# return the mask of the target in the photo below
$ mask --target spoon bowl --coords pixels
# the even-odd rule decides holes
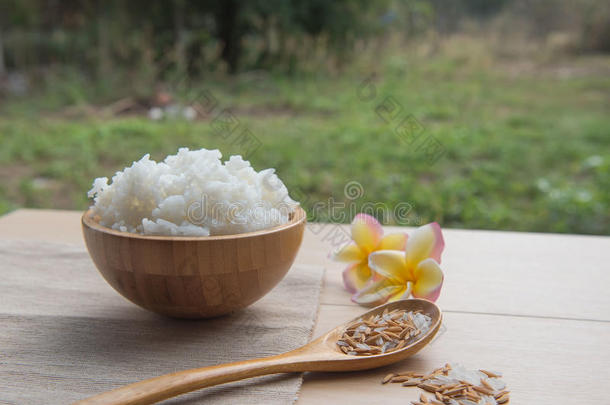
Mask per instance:
[[[442,320],[442,314],[439,308],[432,302],[422,299],[409,299],[396,301],[379,306],[344,324],[339,326],[313,341],[302,347],[310,353],[319,351],[326,357],[314,366],[321,368],[311,369],[306,371],[351,371],[368,369],[380,367],[400,361],[413,355],[422,349],[433,339],[440,328]],[[341,337],[345,326],[359,318],[365,318],[383,313],[386,309],[390,311],[397,309],[403,309],[409,311],[421,311],[432,319],[429,330],[420,337],[401,349],[390,352],[372,355],[350,356],[343,353],[338,347],[336,343]]]
[[[225,383],[268,374],[288,372],[323,371],[329,372],[362,370],[376,368],[391,364],[412,356],[428,344],[439,331],[442,320],[442,313],[434,303],[421,299],[407,299],[381,305],[344,324],[337,327],[309,343],[301,347],[286,353],[269,357],[176,372],[125,386],[75,403],[85,405],[101,404],[110,405],[138,405],[149,404],[199,389]],[[391,311],[396,309],[410,311],[419,310],[431,318],[430,328],[421,336],[401,349],[379,354],[355,356],[345,354],[337,347],[337,342],[341,337],[347,325],[360,318],[365,318],[383,313],[386,309]]]

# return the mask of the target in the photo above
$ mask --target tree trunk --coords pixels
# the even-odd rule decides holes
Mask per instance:
[[[4,55],[3,39],[2,35],[2,31],[0,28],[0,77],[4,76],[6,73],[6,69]]]
[[[230,73],[234,73],[237,71],[241,49],[242,32],[238,22],[239,8],[239,3],[235,0],[226,0],[221,2],[220,6],[218,22],[219,36],[223,43],[223,48],[221,54],[222,59],[226,62]]]
[[[175,41],[175,59],[177,70],[180,76],[186,72],[186,37],[184,11],[184,1],[174,1],[174,19]]]
[[[97,73],[99,78],[107,77],[111,71],[110,41],[108,31],[110,28],[110,19],[108,17],[109,12],[107,8],[109,5],[105,7],[102,1],[98,1],[97,6],[97,41],[98,39],[97,48],[97,55],[98,69]]]

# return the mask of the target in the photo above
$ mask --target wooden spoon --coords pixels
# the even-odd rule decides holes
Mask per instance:
[[[80,405],[104,404],[123,405],[150,404],[185,393],[216,385],[258,376],[276,373],[315,371],[349,371],[376,368],[397,362],[413,355],[429,343],[439,330],[442,319],[441,311],[434,303],[420,299],[410,299],[397,301],[379,306],[361,315],[362,318],[381,313],[385,310],[403,309],[409,311],[420,310],[433,319],[430,329],[419,339],[401,349],[382,354],[357,356],[345,355],[338,347],[336,343],[341,336],[347,323],[336,328],[304,346],[283,354],[262,358],[182,371],[153,378],[132,384],[76,402]]]

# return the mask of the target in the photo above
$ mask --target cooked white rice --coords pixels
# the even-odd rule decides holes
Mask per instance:
[[[99,217],[101,225],[120,231],[152,235],[197,236],[236,234],[264,229],[285,223],[298,204],[289,197],[286,187],[275,174],[273,169],[267,169],[257,172],[239,155],[230,157],[224,164],[221,160],[222,154],[217,150],[202,150],[191,151],[187,148],[181,148],[176,155],[167,156],[163,162],[156,162],[147,154],[129,167],[116,173],[109,185],[106,177],[95,179],[88,196],[94,198],[93,213]]]

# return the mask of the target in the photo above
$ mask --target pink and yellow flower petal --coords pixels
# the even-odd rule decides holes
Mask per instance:
[[[371,270],[365,262],[350,264],[343,272],[343,278],[344,284],[346,288],[350,293],[354,293],[363,288],[371,278],[372,274]]]
[[[378,246],[377,250],[404,250],[407,241],[408,235],[404,233],[395,233],[393,234],[389,234],[385,236],[381,239],[380,245]]]
[[[371,253],[368,257],[368,266],[375,272],[387,278],[400,280],[405,283],[413,278],[406,267],[405,257],[404,252],[396,250],[381,250]]]
[[[440,263],[441,254],[444,247],[444,241],[440,227],[436,222],[427,224],[416,229],[409,238],[405,248],[405,253],[407,265],[410,268],[414,268],[422,261],[428,258],[432,258],[438,263]]]
[[[360,213],[355,216],[351,226],[351,236],[354,241],[366,255],[371,252],[379,245],[383,235],[383,230],[379,222],[374,217]]]
[[[412,293],[413,283],[409,281],[410,282],[407,282],[402,291],[398,292],[387,301],[391,302],[404,299],[408,299]]]
[[[406,285],[397,280],[394,280],[385,278],[383,279],[369,282],[365,287],[352,296],[352,301],[360,305],[367,306],[375,306],[383,304],[396,295],[400,295],[405,290]]]
[[[432,301],[436,301],[440,293],[444,278],[443,273],[438,264],[434,259],[428,258],[419,263],[414,272],[415,280],[413,287],[413,297],[422,298]]]
[[[334,254],[330,255],[333,260],[345,262],[360,262],[365,260],[366,256],[362,250],[354,243],[350,243],[337,250]]]

